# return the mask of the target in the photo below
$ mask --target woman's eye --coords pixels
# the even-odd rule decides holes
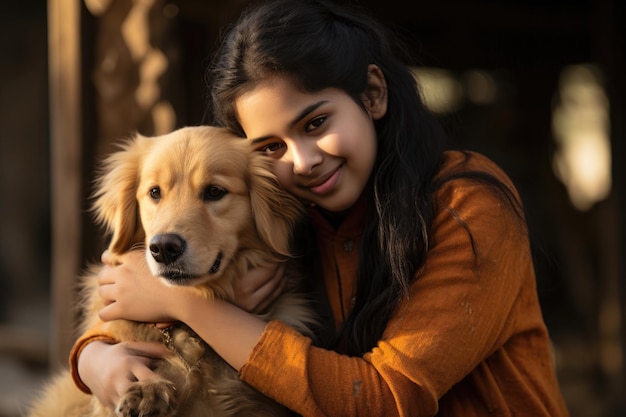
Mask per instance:
[[[149,197],[155,201],[159,201],[161,198],[161,191],[159,187],[152,187],[149,192]]]
[[[259,148],[258,147],[258,151],[263,153],[269,156],[274,156],[279,153],[285,148],[285,144],[280,142],[274,142],[265,145]]]
[[[201,197],[203,201],[215,201],[219,200],[227,194],[227,191],[221,187],[212,185],[206,187],[203,191]]]
[[[319,127],[326,121],[327,117],[325,116],[321,116],[314,119],[310,122],[307,124],[305,128],[306,132],[310,132],[318,128]]]
[[[282,148],[283,144],[279,143],[272,143],[268,145],[267,145],[262,148],[263,151],[268,152],[273,152],[277,151]]]

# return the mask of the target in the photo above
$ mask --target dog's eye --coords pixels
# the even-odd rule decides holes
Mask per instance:
[[[150,189],[149,194],[150,198],[151,198],[156,201],[159,201],[161,198],[161,191],[159,187],[154,187]]]
[[[226,190],[220,187],[216,186],[207,186],[203,191],[201,195],[201,198],[205,201],[215,201],[221,199],[224,195],[228,194]]]

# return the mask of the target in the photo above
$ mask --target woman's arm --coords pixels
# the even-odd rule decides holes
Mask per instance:
[[[100,318],[105,321],[117,319],[126,319],[144,322],[159,322],[182,321],[189,326],[237,370],[241,368],[266,326],[266,322],[232,304],[220,300],[208,301],[201,293],[192,287],[170,285],[163,280],[146,273],[144,252],[134,251],[122,256],[120,266],[106,266],[99,275],[100,295],[105,301],[106,305],[100,312]]]
[[[95,327],[84,334],[76,343],[70,357],[73,377],[81,390],[92,393],[104,403],[109,405],[116,404],[120,396],[133,381],[153,378],[157,377],[151,370],[151,358],[162,357],[170,352],[163,346],[155,343],[117,343]],[[285,284],[283,264],[270,264],[249,271],[245,278],[237,281],[235,288],[235,303],[243,309],[252,312],[263,312],[281,291]],[[135,270],[147,271],[140,266],[144,261],[138,252],[126,258],[128,268],[133,262],[137,263]],[[117,269],[109,267],[102,273],[101,282],[113,279],[108,274],[116,274]],[[103,264],[110,264],[110,254],[106,251],[102,257]],[[146,276],[147,282],[152,282],[156,277]],[[138,289],[130,292],[137,295]]]

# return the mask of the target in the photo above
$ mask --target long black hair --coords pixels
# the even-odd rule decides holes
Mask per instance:
[[[428,231],[433,219],[432,184],[445,144],[445,135],[437,120],[422,102],[415,78],[407,64],[405,52],[399,49],[401,44],[387,29],[367,14],[324,1],[304,0],[275,0],[247,9],[227,33],[207,72],[208,97],[207,112],[209,123],[225,126],[245,136],[237,119],[234,104],[236,98],[272,76],[288,77],[302,91],[315,92],[332,87],[345,92],[364,108],[361,96],[366,89],[368,65],[375,64],[383,71],[388,89],[388,109],[384,117],[375,121],[378,143],[377,158],[373,172],[368,222],[361,240],[355,304],[340,333],[335,350],[354,356],[362,355],[376,345],[399,301],[408,295],[408,289],[417,272],[424,262],[428,248]]]

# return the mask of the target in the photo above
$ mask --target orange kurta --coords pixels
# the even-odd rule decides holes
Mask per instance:
[[[458,179],[444,185],[437,193],[438,208],[430,233],[430,247],[427,260],[410,289],[410,297],[399,305],[377,346],[361,358],[352,358],[312,346],[310,341],[279,322],[271,322],[240,373],[241,378],[266,394],[305,416],[485,416],[568,416],[557,382],[550,352],[550,344],[539,306],[527,232],[508,204],[489,187],[466,179]],[[361,212],[355,212],[337,231],[324,222],[321,216],[313,215],[319,235],[325,285],[337,326],[350,310],[355,287]],[[461,152],[446,152],[440,176],[464,169],[484,171],[497,177],[513,190],[513,186],[505,174],[489,160],[476,154],[463,166],[464,156]]]
[[[410,289],[410,296],[398,306],[377,346],[360,358],[352,358],[313,346],[310,340],[280,322],[270,322],[240,373],[243,380],[304,416],[487,416],[568,416],[556,379],[547,332],[541,315],[526,228],[507,203],[488,186],[465,179],[457,179],[446,184],[436,193],[437,210],[431,230],[427,260]],[[362,206],[357,205],[337,231],[314,213],[326,290],[337,327],[341,324],[351,309],[355,292],[359,242],[363,219]],[[464,164],[465,156],[459,152],[446,152],[440,176],[462,170],[485,171],[500,179],[513,191],[513,186],[504,173],[489,160],[477,154]],[[77,383],[76,360],[81,348],[93,338],[104,338],[95,328],[77,341],[70,360]]]

